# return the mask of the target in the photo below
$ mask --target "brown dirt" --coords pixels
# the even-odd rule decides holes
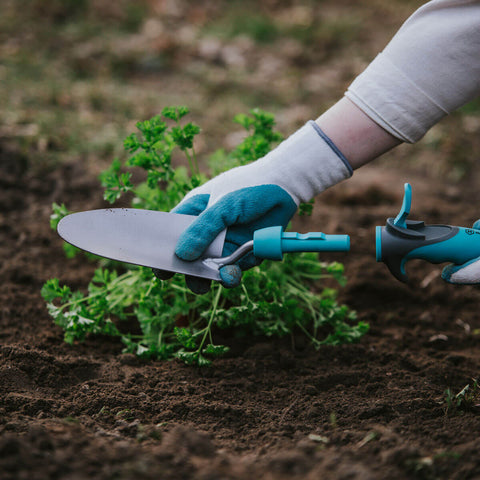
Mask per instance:
[[[403,179],[408,176],[414,187],[414,215],[431,223],[439,222],[469,225],[476,218],[480,192],[467,184],[452,188],[413,172],[400,174],[377,166],[358,172],[355,179],[324,194],[312,220],[298,222],[298,228],[348,233],[353,237],[351,255],[330,257],[344,261],[350,283],[341,293],[341,300],[357,310],[360,318],[370,323],[372,329],[358,344],[314,350],[297,341],[293,350],[289,340],[230,340],[233,353],[206,369],[193,368],[178,362],[145,362],[121,353],[122,345],[108,339],[95,339],[70,347],[62,342],[62,332],[52,324],[39,293],[44,280],[55,276],[75,287],[86,286],[94,267],[80,259],[64,260],[60,241],[48,226],[51,201],[68,197],[71,210],[99,207],[100,189],[95,178],[75,163],[45,173],[29,168],[28,160],[2,150],[0,162],[0,324],[0,478],[5,479],[157,478],[236,479],[316,479],[479,478],[478,439],[480,416],[476,408],[446,414],[445,391],[449,387],[455,393],[478,376],[480,364],[479,305],[480,291],[474,287],[453,288],[438,279],[439,267],[416,261],[409,268],[415,287],[407,287],[394,280],[383,265],[374,262],[374,227],[396,212],[401,201]]]

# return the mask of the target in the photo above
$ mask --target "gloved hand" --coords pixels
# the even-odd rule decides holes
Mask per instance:
[[[198,259],[221,231],[228,228],[222,255],[229,255],[241,245],[252,239],[255,230],[266,227],[280,225],[285,228],[296,211],[299,204],[308,201],[329,187],[351,176],[353,172],[349,163],[328,137],[323,133],[315,122],[310,121],[263,158],[244,166],[234,168],[212,179],[189,193],[172,212],[199,216],[183,233],[179,239],[175,252],[180,259],[191,261]],[[240,260],[237,264],[225,266],[220,269],[222,284],[227,287],[235,287],[240,283],[242,271],[257,265],[261,262],[250,253]],[[211,281],[193,277],[187,277],[187,284],[195,293],[206,293]],[[165,273],[156,271],[157,276],[165,280]]]
[[[442,272],[442,279],[449,283],[456,284],[480,284],[480,256],[461,265],[457,265],[451,264],[444,268]],[[473,228],[476,229],[480,229],[480,219],[474,223]]]

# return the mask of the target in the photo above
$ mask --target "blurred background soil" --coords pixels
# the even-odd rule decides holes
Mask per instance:
[[[480,101],[473,102],[436,125],[418,144],[402,146],[354,174],[353,179],[326,192],[316,203],[312,218],[295,220],[296,229],[351,234],[352,254],[325,258],[344,262],[349,282],[339,297],[372,327],[358,344],[314,351],[298,340],[294,350],[289,339],[229,340],[233,352],[209,369],[195,369],[176,362],[143,362],[121,353],[122,346],[108,339],[91,339],[72,348],[62,342],[62,333],[51,321],[39,292],[44,281],[54,276],[75,288],[85,288],[95,267],[81,258],[65,260],[59,238],[48,228],[51,202],[64,202],[71,211],[104,207],[98,173],[123,153],[123,139],[139,121],[159,113],[165,105],[189,105],[192,119],[203,128],[196,149],[203,164],[217,148],[231,149],[242,137],[241,127],[232,122],[234,115],[258,107],[275,113],[279,130],[286,136],[333,104],[421,1],[291,1],[55,0],[3,0],[0,28],[0,475],[1,479],[162,478],[200,478],[204,479],[285,478],[480,478],[477,435],[480,425],[477,396],[469,405],[452,406],[452,397],[479,376],[480,350],[479,290],[475,287],[453,288],[439,280],[440,267],[415,261],[408,268],[414,287],[400,285],[374,257],[374,227],[399,210],[405,180],[413,183],[413,217],[432,223],[470,224],[479,217]]]

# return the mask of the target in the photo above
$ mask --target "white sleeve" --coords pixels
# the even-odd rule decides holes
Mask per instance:
[[[480,94],[480,0],[432,0],[421,7],[406,21],[386,47],[352,83],[345,94],[352,101],[377,123],[397,138],[410,143],[416,142],[439,120]]]

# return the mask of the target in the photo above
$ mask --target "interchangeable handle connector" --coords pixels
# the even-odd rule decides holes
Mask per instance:
[[[321,232],[312,232],[304,234],[293,232],[284,232],[282,226],[274,226],[258,230],[254,232],[254,238],[239,247],[231,254],[225,257],[215,258],[208,258],[202,261],[204,265],[216,270],[224,266],[234,264],[247,254],[253,250],[253,254],[259,259],[282,260],[284,253],[297,252],[345,252],[350,250],[350,237],[347,235],[327,235]]]
[[[376,259],[385,263],[393,275],[402,282],[409,282],[405,270],[405,264],[412,259],[422,259],[435,264],[449,262],[460,265],[480,256],[480,229],[468,228],[446,225],[427,225],[422,221],[411,221],[406,219],[410,211],[412,190],[410,184],[406,183],[402,208],[396,218],[389,218],[385,227],[376,226]]]
[[[281,226],[275,226],[258,230],[254,233],[253,246],[253,252],[256,257],[264,259],[277,260],[282,260],[284,253],[299,252],[345,252],[350,250],[350,237],[347,235],[328,235],[321,232],[312,232],[304,234],[293,232],[284,232]]]

